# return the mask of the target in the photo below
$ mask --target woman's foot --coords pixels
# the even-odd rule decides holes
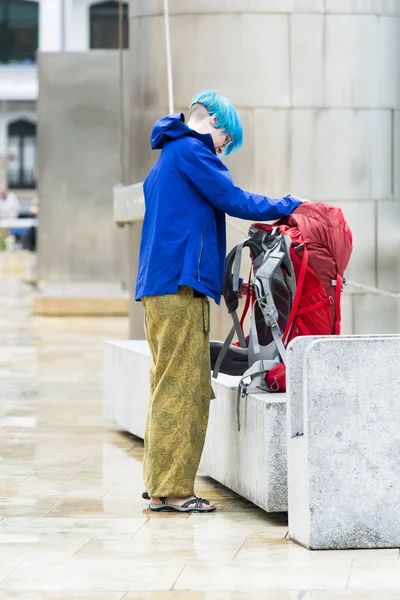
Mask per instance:
[[[200,512],[210,512],[215,510],[216,506],[208,501],[194,496],[189,496],[185,497],[166,497],[168,498],[151,497],[149,506],[153,510],[159,511],[166,510],[176,510],[180,512],[189,512],[193,511]]]

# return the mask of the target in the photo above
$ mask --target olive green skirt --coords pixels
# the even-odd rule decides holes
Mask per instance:
[[[207,299],[194,297],[192,288],[182,287],[177,294],[142,298],[145,314],[145,328],[152,358],[150,376],[150,393],[145,434],[144,481],[150,497],[186,496],[194,495],[194,483],[204,444],[208,422],[211,387],[209,335],[209,304]]]

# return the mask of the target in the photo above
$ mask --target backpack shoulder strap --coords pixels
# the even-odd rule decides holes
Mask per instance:
[[[286,281],[293,299],[295,292],[295,280],[293,266],[290,257],[290,249],[291,241],[289,237],[281,234],[276,238],[276,244],[266,253],[264,261],[257,273],[255,280],[256,301],[262,311],[265,322],[271,329],[271,333],[278,352],[284,362],[286,358],[286,350],[282,339],[283,335],[278,323],[279,314],[275,302],[272,289],[274,276],[278,269],[283,265],[290,275],[290,282]],[[259,351],[256,326],[253,318],[252,327],[252,342],[255,347],[254,351],[257,355]]]
[[[341,297],[343,282],[343,278],[337,273],[336,282],[336,292],[335,303],[336,313],[335,330],[334,328],[335,335],[340,335],[341,331]]]
[[[256,393],[272,391],[272,390],[268,388],[265,378],[265,373],[278,365],[280,360],[260,360],[253,364],[243,375],[239,383],[237,391],[237,423],[239,433],[241,428],[240,419],[240,400],[250,393]]]
[[[296,316],[301,296],[303,286],[307,269],[308,263],[308,251],[307,246],[304,242],[303,247],[303,257],[295,295],[293,303],[283,336],[282,337],[285,344],[289,336],[294,320]]]

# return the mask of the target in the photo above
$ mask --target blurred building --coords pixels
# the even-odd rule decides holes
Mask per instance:
[[[117,0],[101,2],[90,0],[1,0],[0,5],[0,183],[16,190],[19,196],[29,196],[29,191],[35,188],[35,173],[37,161],[37,121],[36,104],[38,96],[38,81],[37,52],[55,52],[88,51],[92,49],[113,49],[118,47],[118,4]],[[128,31],[127,6],[125,6],[125,45],[127,45]]]

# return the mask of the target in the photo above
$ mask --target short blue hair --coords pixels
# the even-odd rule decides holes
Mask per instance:
[[[238,115],[236,110],[226,97],[222,96],[217,92],[212,90],[206,90],[194,96],[191,102],[191,107],[195,104],[202,104],[208,110],[209,114],[215,116],[216,122],[216,128],[224,130],[223,132],[230,135],[233,140],[225,147],[223,154],[227,155],[237,151],[243,145],[243,129]]]

